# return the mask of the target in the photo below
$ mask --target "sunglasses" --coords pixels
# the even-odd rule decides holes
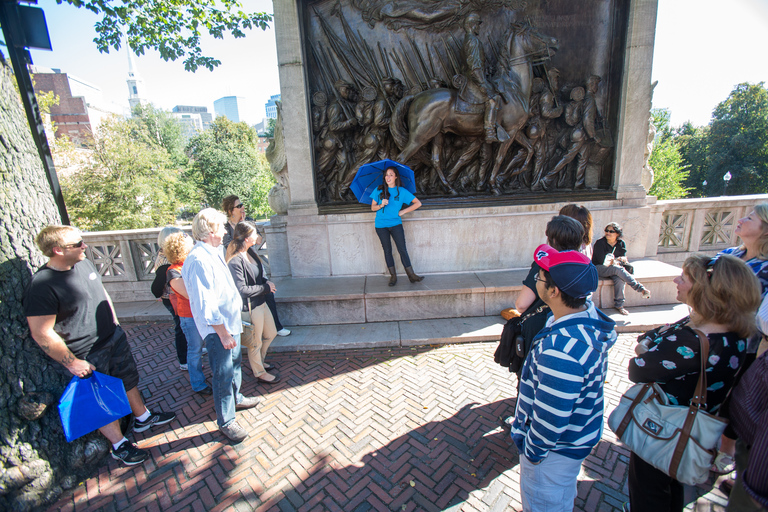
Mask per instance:
[[[719,258],[719,255],[712,258],[711,258],[706,267],[706,273],[709,280],[711,280],[714,269],[714,265],[715,265]]]
[[[612,229],[605,229],[604,232],[607,233],[618,233],[618,232]]]
[[[235,208],[242,208],[244,207],[243,203],[239,203],[241,204],[235,205]]]
[[[83,239],[81,239],[77,242],[72,244],[63,245],[62,248],[82,248],[85,243]]]

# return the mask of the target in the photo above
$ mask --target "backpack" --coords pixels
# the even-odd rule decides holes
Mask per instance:
[[[167,278],[166,275],[167,271],[171,264],[166,264],[157,268],[155,278],[151,285],[151,291],[153,295],[157,298],[161,298],[164,292],[166,285]]]
[[[531,342],[533,338],[543,326],[550,308],[540,298],[528,308],[524,314],[508,320],[502,331],[499,345],[494,353],[494,361],[501,366],[508,368],[510,372],[518,373],[521,369],[529,351]]]

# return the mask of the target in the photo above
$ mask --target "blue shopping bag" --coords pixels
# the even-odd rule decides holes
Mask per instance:
[[[60,399],[58,404],[59,412],[66,438],[69,442],[91,432],[125,416],[132,412],[122,380],[94,371],[90,376],[85,378],[73,377]]]

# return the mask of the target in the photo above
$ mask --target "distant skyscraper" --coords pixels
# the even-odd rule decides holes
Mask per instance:
[[[129,93],[129,103],[131,110],[136,106],[143,103],[148,103],[146,93],[142,79],[135,64],[133,53],[130,47],[126,45],[128,57],[128,73],[127,82]]]
[[[227,96],[214,101],[214,111],[217,116],[225,116],[230,120],[234,122],[241,122],[241,117],[245,112],[245,98],[234,96]]]
[[[266,116],[268,118],[277,119],[277,112],[276,101],[281,101],[281,93],[276,95],[272,95],[267,103],[265,104]]]
[[[209,129],[211,125],[213,118],[212,114],[207,112],[207,107],[199,106],[177,105],[172,108],[172,113],[176,118],[181,120],[183,124],[194,124],[195,130],[200,131]],[[187,119],[199,119],[200,127],[197,126],[198,121],[191,122]]]

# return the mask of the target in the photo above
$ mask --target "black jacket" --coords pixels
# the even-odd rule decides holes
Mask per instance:
[[[251,254],[256,263],[255,267],[239,254],[233,257],[228,263],[228,267],[233,277],[236,286],[243,300],[243,311],[249,311],[248,304],[250,300],[250,307],[254,308],[264,303],[270,291],[270,289],[264,276],[263,266],[258,256]],[[258,274],[254,271],[258,268]]]

